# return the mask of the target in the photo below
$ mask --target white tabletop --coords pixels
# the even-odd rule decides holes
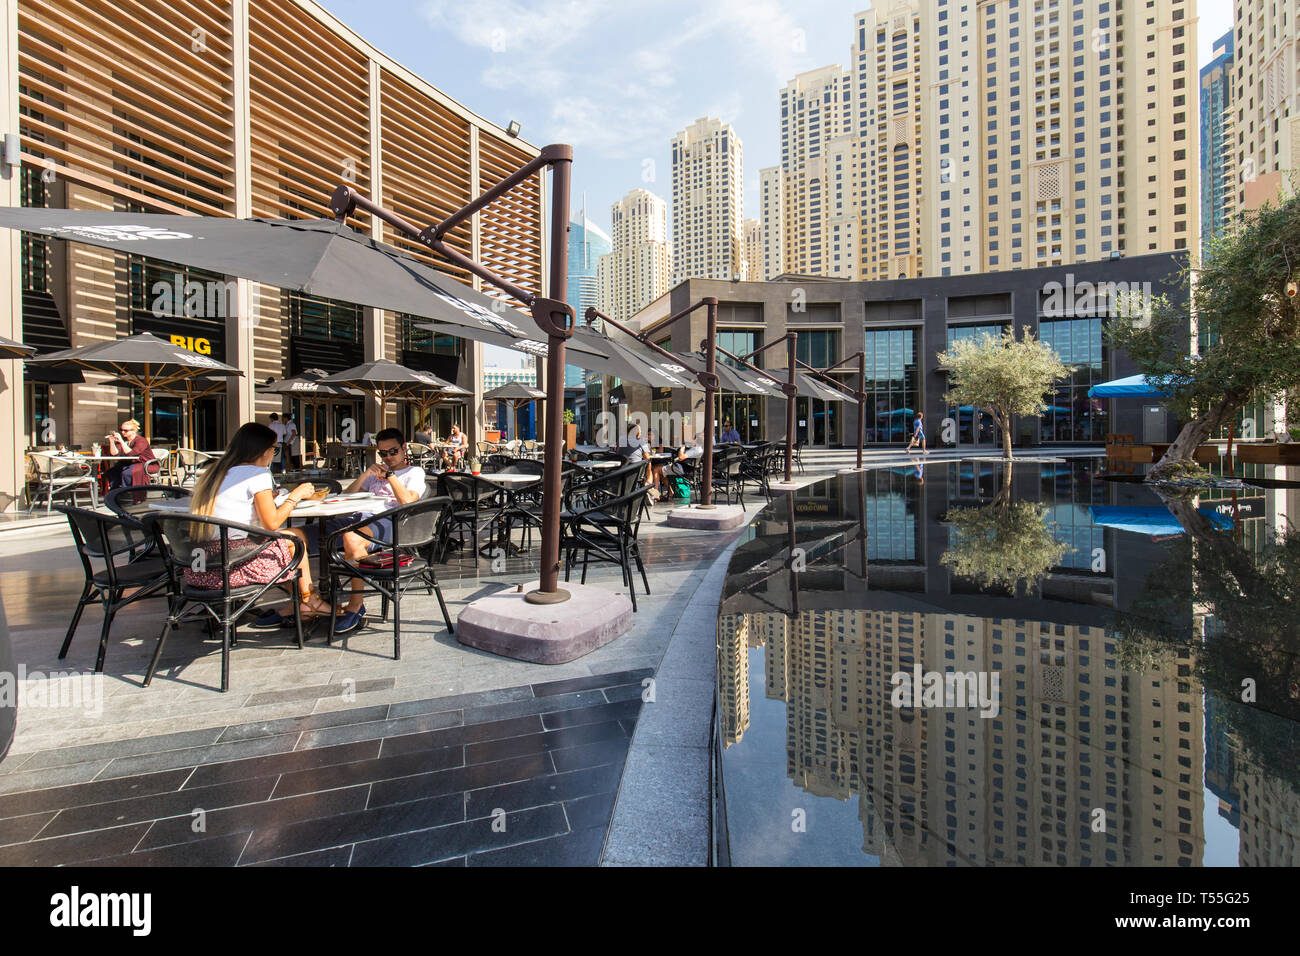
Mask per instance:
[[[581,461],[574,463],[581,467],[591,469],[614,469],[620,467],[621,463],[615,461],[601,460],[596,461]]]
[[[372,497],[365,499],[351,499],[339,501],[318,501],[314,499],[307,499],[298,503],[291,514],[293,518],[327,517],[356,512],[363,512],[380,500]],[[175,513],[190,514],[191,498],[167,499],[150,502],[148,507],[153,510]]]
[[[492,474],[480,475],[480,477],[490,482],[513,485],[539,482],[543,480],[543,476],[536,475],[516,474]]]

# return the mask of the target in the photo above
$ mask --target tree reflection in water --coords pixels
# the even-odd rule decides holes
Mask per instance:
[[[945,517],[952,531],[949,547],[940,560],[956,574],[972,580],[981,587],[1015,589],[1021,580],[1028,586],[1040,579],[1050,569],[1059,565],[1069,548],[1055,537],[1047,524],[1044,506],[1037,503],[1011,500],[1012,482],[1012,463],[1008,462],[1003,466],[1001,482],[996,498],[987,505],[950,509]]]

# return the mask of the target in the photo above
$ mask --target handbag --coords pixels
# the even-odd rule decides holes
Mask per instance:
[[[388,569],[393,567],[394,557],[393,552],[384,552],[367,556],[358,563],[363,567],[377,569]],[[414,559],[412,555],[404,553],[398,556],[397,564],[400,569],[409,566]]]

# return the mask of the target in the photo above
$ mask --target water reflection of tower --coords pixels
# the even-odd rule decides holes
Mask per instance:
[[[1237,780],[1241,795],[1241,819],[1239,849],[1239,863],[1243,866],[1294,866],[1300,863],[1300,796],[1276,776],[1261,773],[1251,764],[1237,760]]]
[[[728,747],[742,739],[744,731],[749,725],[750,715],[748,666],[749,624],[752,616],[736,614],[721,616],[718,623],[718,678],[720,729],[724,747]]]
[[[856,711],[851,675],[846,682],[841,676],[841,666],[860,656],[861,630],[853,625],[860,611],[818,611],[801,614],[795,623],[788,647],[787,678],[787,772],[796,785],[815,795],[847,800],[855,791],[857,768],[857,742],[861,724],[845,715]]]

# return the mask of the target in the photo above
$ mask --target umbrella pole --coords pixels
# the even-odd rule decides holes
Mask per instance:
[[[714,399],[717,389],[716,361],[717,313],[718,300],[714,298],[706,298],[706,355],[704,448],[702,460],[701,508],[706,509],[714,508],[711,501],[711,487],[714,441],[715,413]]]
[[[546,323],[538,326],[549,333],[546,366],[547,405],[546,410],[541,557],[539,589],[525,596],[530,603],[551,604],[569,600],[569,592],[559,589],[562,464],[565,434],[563,423],[565,358],[567,338],[571,331],[573,313],[571,309],[565,317],[569,322],[567,329],[555,326],[553,311],[546,315]],[[552,166],[551,229],[551,266],[548,288],[555,305],[562,307],[568,278],[568,226],[572,164],[572,154],[570,150],[567,156],[560,157]],[[547,308],[545,301],[534,304],[536,321],[538,307]]]
[[[796,353],[797,333],[788,333],[787,341],[788,386],[786,390],[786,420],[785,481],[787,485],[792,483],[793,479],[792,471],[796,408],[795,407],[797,389],[796,376]]]

